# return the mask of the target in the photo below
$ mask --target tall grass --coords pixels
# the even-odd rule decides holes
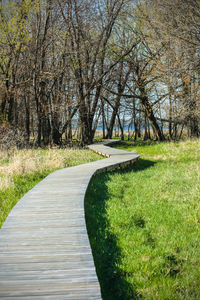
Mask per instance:
[[[103,300],[122,299],[163,299],[167,300],[184,299],[200,299],[200,197],[200,141],[177,143],[142,143],[134,146],[130,143],[122,144],[119,148],[138,152],[141,156],[139,162],[132,168],[122,171],[98,175],[94,178],[89,187],[86,200],[87,225],[98,274],[101,283]]]
[[[11,150],[8,152],[0,151],[0,228],[12,208],[23,195],[35,185],[50,173],[58,169],[97,160],[100,156],[88,150],[66,149],[40,149],[35,150]]]

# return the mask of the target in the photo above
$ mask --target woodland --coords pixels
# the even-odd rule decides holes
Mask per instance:
[[[76,138],[82,146],[92,143],[99,125],[101,128],[103,138],[112,138],[115,124],[119,127],[121,139],[124,139],[124,127],[133,128],[133,138],[154,139],[159,141],[180,139],[184,133],[190,138],[198,138],[200,134],[200,90],[199,86],[200,66],[200,2],[195,0],[60,0],[0,0],[0,143],[2,147],[31,145],[42,146],[61,145],[63,141],[68,145]]]

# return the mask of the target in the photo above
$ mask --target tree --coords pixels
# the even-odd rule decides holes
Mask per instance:
[[[150,0],[142,3],[140,7],[140,11],[145,17],[145,25],[152,32],[151,37],[154,44],[162,44],[165,50],[164,55],[165,59],[163,65],[165,71],[162,76],[165,80],[165,84],[168,86],[170,94],[170,109],[172,113],[172,106],[178,103],[182,103],[179,107],[178,117],[181,123],[184,123],[189,129],[191,137],[199,137],[199,105],[197,96],[198,92],[199,64],[199,31],[198,31],[200,19],[199,15],[200,7],[198,1],[182,1],[180,6],[180,2],[176,0],[174,1],[170,0],[164,1]],[[171,123],[177,119],[177,115],[174,116],[174,120],[172,120],[172,115],[170,112],[170,136],[172,135],[171,130]],[[172,82],[176,82],[177,86],[171,86]],[[176,101],[172,105],[172,98]],[[171,66],[169,66],[169,62],[171,62]]]
[[[21,83],[19,80],[19,71],[22,54],[26,48],[29,40],[29,33],[27,29],[28,18],[31,10],[31,1],[27,0],[24,0],[18,3],[14,1],[5,2],[1,1],[0,6],[0,25],[1,29],[0,40],[0,54],[1,58],[0,67],[0,74],[1,82],[3,93],[1,101],[1,121],[7,121],[13,125],[17,120],[17,102],[16,98],[17,92]]]
[[[78,93],[79,117],[81,122],[82,144],[91,143],[95,132],[95,121],[97,109],[100,102],[100,97],[105,76],[111,72],[111,71],[126,54],[123,52],[118,55],[110,62],[109,57],[110,53],[113,53],[112,36],[117,21],[123,8],[126,3],[124,0],[111,0],[108,5],[107,1],[66,1],[62,3],[58,1],[61,13],[66,24],[66,28],[68,35],[69,57],[70,55],[71,62],[70,66],[73,71],[73,75],[76,82]],[[127,52],[131,50],[128,48]]]

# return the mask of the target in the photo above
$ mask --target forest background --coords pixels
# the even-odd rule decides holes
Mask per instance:
[[[91,143],[99,126],[101,126],[103,138],[112,138],[114,125],[118,124],[123,140],[125,124],[128,128],[134,128],[134,139],[141,137],[142,131],[144,140],[152,137],[157,140],[179,139],[185,131],[189,137],[199,137],[200,131],[199,79],[200,63],[200,2],[195,0],[139,0],[30,0],[8,1],[0,0],[0,144],[4,147],[8,147],[12,144],[19,146],[31,145],[42,146],[61,144],[63,139],[70,144],[75,136],[84,145]],[[163,127],[168,128],[164,132]]]

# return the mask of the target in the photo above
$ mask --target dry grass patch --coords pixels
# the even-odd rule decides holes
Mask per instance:
[[[99,156],[85,149],[84,150],[70,149],[50,149],[46,150],[13,150],[9,152],[0,151],[0,189],[8,187],[13,175],[21,175],[33,173],[39,170],[42,172],[47,169],[51,169],[52,170],[80,164],[99,159]]]

